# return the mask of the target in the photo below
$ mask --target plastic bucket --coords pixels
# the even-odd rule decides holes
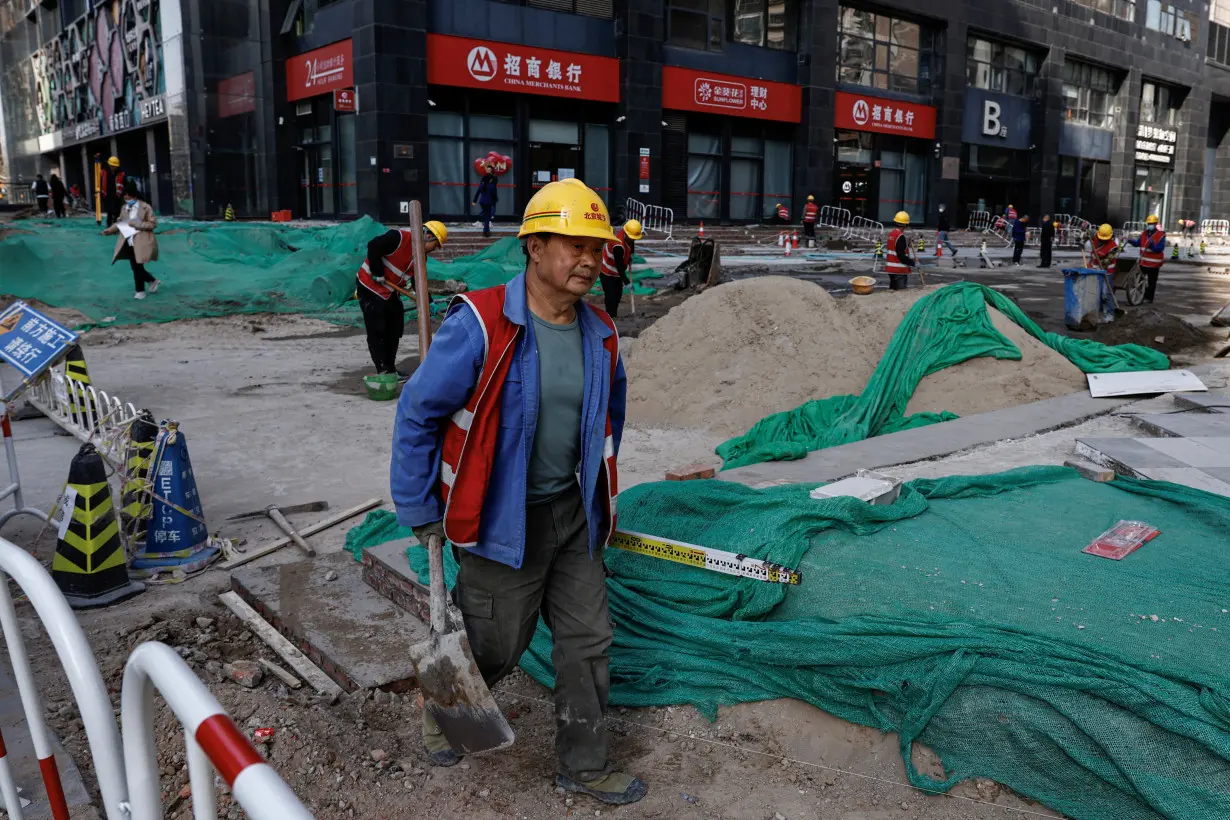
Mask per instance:
[[[399,377],[395,374],[376,374],[364,376],[363,381],[369,398],[378,401],[386,401],[395,399],[398,393]]]

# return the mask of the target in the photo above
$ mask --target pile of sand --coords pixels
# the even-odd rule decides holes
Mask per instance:
[[[633,423],[657,426],[704,427],[724,435],[740,434],[768,414],[791,409],[811,399],[862,392],[906,311],[930,289],[835,299],[818,285],[786,277],[765,277],[717,286],[681,304],[643,333],[625,361],[630,380],[628,414]],[[925,378],[909,405],[908,412],[948,410],[965,416],[1085,389],[1086,378],[1075,366],[992,309],[993,324],[1020,348],[1024,357],[1019,363],[978,358]]]

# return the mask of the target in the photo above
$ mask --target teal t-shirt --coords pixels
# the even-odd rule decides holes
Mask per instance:
[[[584,392],[584,358],[581,334],[577,318],[565,325],[550,324],[531,313],[538,352],[540,396],[536,430],[528,468],[527,497],[529,501],[540,501],[556,495],[574,485],[581,455],[581,421]]]

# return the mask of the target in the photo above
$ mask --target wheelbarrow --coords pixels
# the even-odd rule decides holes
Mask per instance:
[[[1114,290],[1122,290],[1125,295],[1125,301],[1128,306],[1134,307],[1143,303],[1147,285],[1146,275],[1140,266],[1140,260],[1138,256],[1131,258],[1120,258],[1116,260],[1112,286]]]

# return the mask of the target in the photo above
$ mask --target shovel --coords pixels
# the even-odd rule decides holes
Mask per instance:
[[[448,602],[444,580],[442,539],[431,536],[425,545],[429,553],[431,638],[409,648],[409,653],[417,678],[424,705],[455,751],[464,754],[503,749],[513,745],[514,734],[480,674],[470,648],[461,616]]]

